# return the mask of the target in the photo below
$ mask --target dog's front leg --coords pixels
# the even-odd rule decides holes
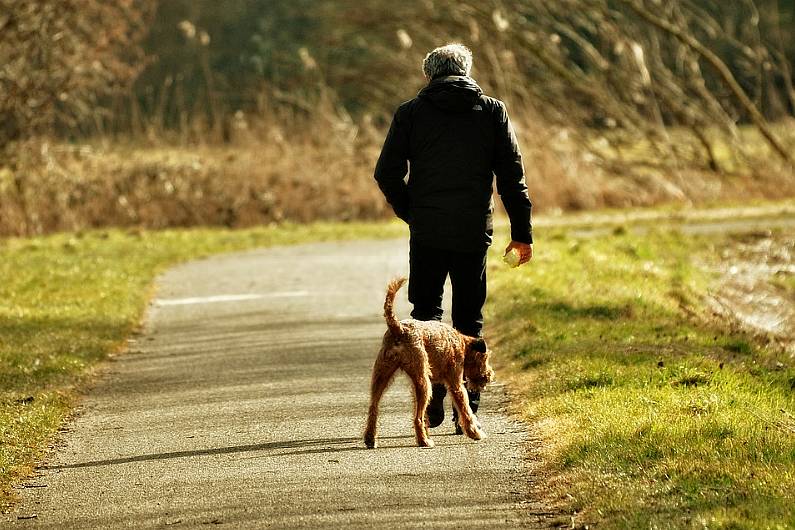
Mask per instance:
[[[476,440],[480,440],[486,436],[485,432],[480,428],[470,407],[465,387],[462,380],[457,386],[448,388],[458,413],[458,419],[465,434],[470,438]]]

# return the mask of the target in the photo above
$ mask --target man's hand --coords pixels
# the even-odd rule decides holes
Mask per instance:
[[[506,247],[504,255],[507,255],[512,249],[516,249],[519,253],[520,257],[519,266],[527,262],[532,258],[533,254],[533,247],[532,243],[528,244],[515,241],[511,241],[507,247]]]

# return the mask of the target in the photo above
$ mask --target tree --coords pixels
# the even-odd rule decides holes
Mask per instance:
[[[82,125],[98,118],[101,111],[100,104],[101,97],[129,86],[144,66],[144,55],[138,44],[145,34],[155,0],[0,0],[0,151],[12,141],[52,133],[56,129],[78,130]]]

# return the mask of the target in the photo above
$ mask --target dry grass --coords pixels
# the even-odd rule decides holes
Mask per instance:
[[[758,199],[780,199],[795,195],[795,176],[791,168],[779,165],[754,130],[743,129],[742,144],[754,151],[753,158],[737,160],[728,146],[718,143],[716,151],[723,173],[708,169],[708,161],[693,153],[688,164],[680,164],[654,153],[642,140],[622,139],[629,147],[620,151],[611,146],[616,141],[608,142],[603,131],[579,131],[544,126],[533,114],[517,112],[514,117],[514,125],[521,140],[529,188],[535,205],[544,211],[557,210],[567,211],[603,208],[618,208],[656,206],[664,204],[702,205]],[[675,149],[694,150],[686,134],[671,134]],[[795,146],[795,137],[782,135],[790,145]]]
[[[200,226],[245,227],[283,221],[301,222],[379,219],[392,215],[371,176],[385,133],[365,121],[359,124],[328,111],[311,121],[296,121],[289,127],[279,125],[285,118],[249,123],[242,115],[233,124],[228,143],[191,142],[151,131],[136,141],[98,141],[80,144],[34,141],[16,146],[15,155],[0,166],[0,236],[41,234],[109,226],[153,228]],[[748,166],[732,174],[721,174],[694,167],[673,169],[662,161],[659,168],[637,165],[615,154],[606,162],[582,147],[572,132],[543,126],[534,116],[518,109],[513,118],[522,144],[531,196],[539,211],[702,203],[795,196],[795,179],[790,171],[770,165]]]
[[[296,145],[283,140],[267,143],[241,143],[229,146],[173,147],[130,145],[45,145],[24,160],[16,172],[0,169],[0,208],[4,214],[0,223],[0,235],[35,234],[104,226],[135,226],[151,228],[202,226],[244,227],[286,220],[306,222],[318,219],[336,220],[369,219],[385,216],[386,206],[368,175],[375,153],[365,147],[342,152],[329,143],[322,145]]]

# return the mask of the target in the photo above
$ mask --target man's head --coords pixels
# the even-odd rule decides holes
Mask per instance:
[[[472,65],[472,53],[470,49],[461,44],[449,44],[444,46],[436,48],[427,54],[423,62],[423,71],[427,79],[431,80],[437,77],[454,75],[463,76],[469,76]]]

